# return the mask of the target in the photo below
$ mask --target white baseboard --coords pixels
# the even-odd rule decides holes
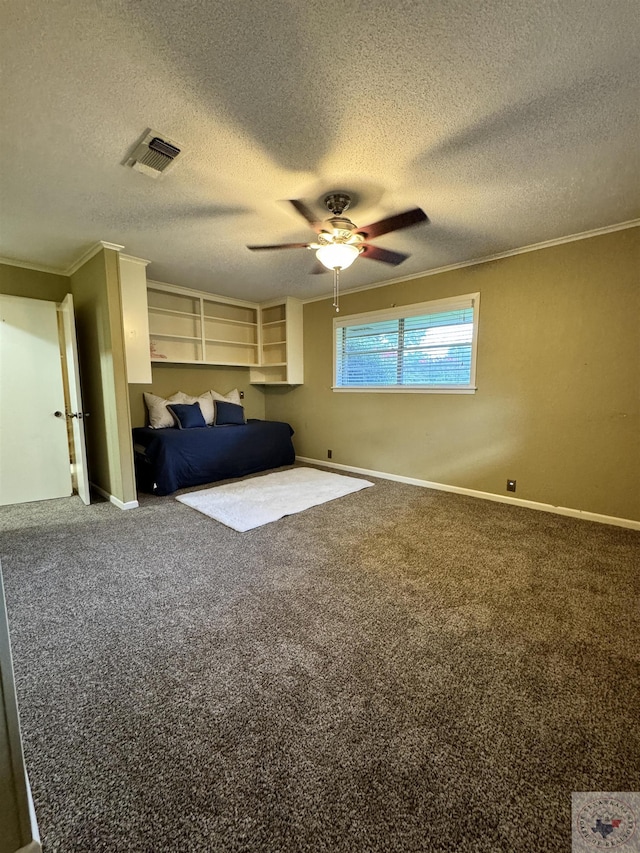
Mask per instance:
[[[93,483],[90,484],[92,489],[116,506],[122,510],[127,510],[134,509],[139,507],[139,503],[136,499],[135,501],[124,502],[109,493],[105,490]]]
[[[640,531],[640,521],[609,516],[577,509],[558,506],[459,487],[362,468],[335,463],[329,461],[297,456],[296,461],[350,472],[400,482],[425,488],[465,495],[491,501],[510,504],[536,510],[595,522],[623,527]]]
[[[37,821],[30,782],[27,770],[25,765],[25,778],[27,790],[30,822],[31,826],[32,841],[18,853],[40,853],[41,850],[39,829]]]

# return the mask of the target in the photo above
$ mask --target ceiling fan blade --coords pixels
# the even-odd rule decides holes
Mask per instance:
[[[393,265],[398,265],[410,256],[408,255],[388,250],[376,246],[368,245],[363,246],[363,256],[373,260],[381,261]]]
[[[289,244],[263,245],[248,245],[247,248],[253,251],[268,250],[288,249],[303,248],[309,248],[309,243],[291,243]]]
[[[428,217],[421,208],[415,208],[378,221],[363,228],[358,228],[357,233],[365,236],[365,239],[371,239],[387,233],[405,228],[420,222],[429,222]]]
[[[296,210],[304,217],[314,230],[320,231],[322,227],[322,223],[318,221],[311,210],[300,200],[289,200]]]

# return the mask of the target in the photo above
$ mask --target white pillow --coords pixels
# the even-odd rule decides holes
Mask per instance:
[[[154,429],[168,428],[174,426],[174,421],[173,417],[167,408],[167,405],[173,402],[183,402],[181,398],[181,392],[178,392],[167,399],[162,398],[156,395],[147,392],[143,392],[144,399],[148,413],[149,426]]]
[[[226,395],[222,395],[215,391],[210,391],[213,400],[218,400],[224,402],[228,402],[233,403],[237,405],[242,405],[239,392],[237,388],[231,391]]]
[[[188,404],[199,403],[204,418],[207,425],[213,424],[214,418],[214,406],[211,392],[208,391],[198,397],[188,395],[183,392],[177,392],[171,401]]]

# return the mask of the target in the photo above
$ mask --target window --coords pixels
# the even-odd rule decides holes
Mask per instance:
[[[470,393],[475,392],[475,372],[479,293],[463,296],[334,319],[334,391],[358,390]]]

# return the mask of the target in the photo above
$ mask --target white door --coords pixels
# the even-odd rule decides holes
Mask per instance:
[[[56,306],[55,302],[0,295],[0,505],[70,496],[72,491],[69,451],[65,413],[65,403]]]
[[[82,403],[75,320],[72,295],[68,294],[59,307],[62,320],[63,341],[66,357],[68,392],[70,410],[66,415],[71,418],[73,439],[73,460],[71,468],[73,485],[82,500],[88,506],[90,502],[90,491],[89,487],[84,420],[87,414],[83,410]]]

